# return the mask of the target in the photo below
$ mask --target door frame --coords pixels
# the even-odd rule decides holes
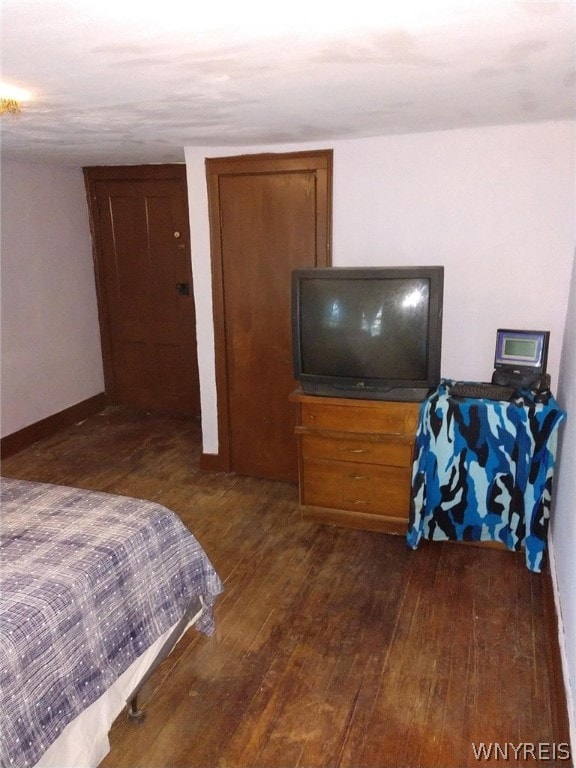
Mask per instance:
[[[332,266],[332,201],[333,149],[322,150],[281,153],[266,153],[206,159],[205,164],[208,195],[214,336],[215,370],[217,404],[218,454],[201,454],[200,468],[226,472],[232,471],[231,460],[231,444],[226,351],[226,326],[222,253],[220,196],[220,177],[242,173],[273,173],[324,170],[322,182],[325,186],[326,207],[324,212],[326,228],[317,227],[317,253],[325,253],[325,266]]]
[[[112,330],[105,295],[104,266],[102,256],[102,245],[100,235],[98,202],[96,192],[97,182],[120,181],[165,181],[174,180],[184,183],[185,194],[185,222],[189,223],[186,164],[176,164],[119,166],[89,166],[83,168],[83,172],[88,205],[90,231],[92,240],[92,248],[101,343],[105,389],[108,398],[116,391],[112,353]]]

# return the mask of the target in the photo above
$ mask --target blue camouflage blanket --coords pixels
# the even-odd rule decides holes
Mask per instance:
[[[450,397],[451,380],[443,380],[438,388],[421,406],[416,438],[411,511],[407,539],[408,545],[415,549],[422,538],[433,540],[496,541],[515,551],[525,549],[527,567],[534,572],[541,572],[546,545],[559,424],[566,416],[548,392],[538,403],[530,392],[522,390],[514,401],[506,402]]]
[[[68,723],[97,699],[154,641],[179,620],[195,596],[202,596],[207,608],[196,627],[208,634],[214,630],[212,606],[223,585],[202,548],[175,513],[155,503],[104,493],[4,478],[1,482],[2,522],[1,536],[0,683],[2,719],[1,767],[22,768],[35,764]]]

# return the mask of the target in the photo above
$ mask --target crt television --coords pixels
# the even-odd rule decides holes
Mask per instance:
[[[420,401],[440,382],[444,267],[439,266],[417,267],[342,267],[295,270],[292,274],[292,318],[294,375],[304,393],[325,396],[387,400]]]

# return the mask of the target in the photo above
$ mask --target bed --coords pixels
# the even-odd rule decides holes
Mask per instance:
[[[0,478],[2,512],[0,638],[0,687],[2,714],[1,768],[87,768],[97,765],[109,750],[108,728],[126,705],[136,714],[135,700],[142,683],[190,624],[208,635],[214,631],[213,605],[223,586],[204,550],[174,512],[156,503],[112,494],[6,478]]]

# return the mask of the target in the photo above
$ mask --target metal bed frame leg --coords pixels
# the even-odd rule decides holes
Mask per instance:
[[[146,714],[143,709],[138,708],[137,702],[138,694],[157,668],[170,653],[189,623],[198,619],[204,610],[204,603],[201,597],[194,597],[180,620],[162,646],[151,665],[138,684],[127,699],[127,713],[130,720],[136,723],[141,723],[144,721]]]
[[[127,713],[130,720],[136,723],[141,723],[146,719],[146,714],[144,710],[138,708],[137,703],[138,693],[129,700]]]

